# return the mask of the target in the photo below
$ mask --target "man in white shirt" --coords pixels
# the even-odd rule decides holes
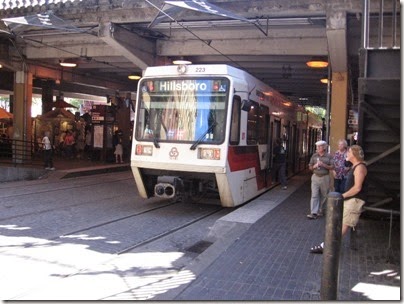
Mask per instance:
[[[53,165],[53,156],[52,145],[49,136],[50,136],[50,132],[49,131],[45,131],[45,134],[42,140],[43,149],[44,153],[44,165],[46,170],[55,170],[54,166]]]
[[[309,168],[313,173],[311,180],[311,192],[310,211],[311,213],[307,215],[307,219],[315,219],[323,214],[323,209],[326,198],[329,191],[330,181],[329,171],[334,169],[334,163],[332,155],[327,152],[327,142],[321,140],[315,143],[317,148],[315,153],[312,156],[309,163]]]

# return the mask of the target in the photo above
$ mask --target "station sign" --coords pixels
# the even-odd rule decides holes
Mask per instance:
[[[104,105],[94,105],[92,106],[91,115],[92,123],[99,124],[104,122],[105,118],[106,106]]]

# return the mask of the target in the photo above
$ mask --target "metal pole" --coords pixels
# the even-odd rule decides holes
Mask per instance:
[[[362,46],[365,50],[366,49],[369,47],[369,12],[370,10],[369,5],[369,0],[363,0],[363,4],[362,23]]]
[[[327,91],[327,95],[326,114],[326,128],[325,141],[329,142],[330,126],[330,120],[331,100],[331,83],[332,79],[331,70],[331,64],[329,64],[328,69],[328,74]],[[330,57],[328,61],[330,62]]]
[[[384,2],[385,1],[381,0],[379,2],[379,20],[378,37],[378,48],[382,48],[383,44],[383,40],[384,22]]]
[[[393,5],[392,22],[392,38],[393,36],[392,47],[394,48],[396,47],[397,35],[397,7],[396,0],[393,0]]]
[[[326,224],[323,255],[323,263],[321,283],[320,298],[322,300],[337,300],[339,269],[339,263],[341,244],[342,232],[343,198],[341,193],[335,192],[328,193],[326,209]]]

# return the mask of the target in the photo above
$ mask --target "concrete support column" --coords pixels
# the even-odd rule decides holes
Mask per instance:
[[[46,80],[42,81],[42,114],[44,114],[52,110],[53,100],[53,90],[55,85],[55,81],[53,80]]]
[[[128,154],[130,149],[130,138],[132,134],[131,135],[130,116],[131,106],[129,103],[129,99],[131,102],[131,98],[130,93],[126,96],[121,98],[119,102],[119,106],[117,111],[116,114],[116,119],[118,126],[119,129],[123,132],[122,137],[122,144],[124,149],[124,153],[123,158],[130,159],[130,155]],[[126,99],[128,99],[128,103],[127,104]]]
[[[341,139],[346,139],[347,117],[347,111],[348,89],[348,77],[347,72],[333,72],[332,75],[331,107],[331,111],[330,130],[330,147],[332,152],[335,152],[338,148],[338,141]]]
[[[14,91],[13,114],[13,163],[23,163],[31,159],[31,153],[32,127],[31,110],[32,100],[32,74],[24,71],[17,71],[15,74]]]
[[[328,1],[326,7],[326,13],[327,17],[326,30],[332,74],[331,80],[332,80],[330,108],[329,141],[330,147],[332,152],[336,151],[339,139],[346,139],[347,113],[348,87],[348,79],[347,34],[347,15],[343,1],[337,0],[339,1]]]

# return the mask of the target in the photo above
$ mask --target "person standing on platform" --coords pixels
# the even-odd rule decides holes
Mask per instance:
[[[366,179],[367,175],[367,167],[364,161],[364,153],[362,148],[356,144],[348,148],[346,160],[352,163],[352,166],[348,174],[345,185],[345,190],[342,194],[343,200],[343,207],[342,232],[342,238],[346,235],[350,228],[354,229],[358,223],[362,208],[366,201],[367,197],[367,183]],[[310,250],[311,253],[323,254],[324,242],[319,245],[313,246]]]
[[[64,156],[65,156],[64,146],[64,142],[66,134],[66,132],[65,131],[61,131],[59,136],[58,151],[59,151],[58,155],[63,157]]]
[[[275,142],[275,146],[273,150],[274,159],[273,160],[274,169],[273,174],[273,182],[277,176],[278,180],[281,184],[283,190],[287,190],[286,166],[286,151],[284,147],[282,145],[282,140],[278,137]]]
[[[50,133],[49,131],[45,131],[45,134],[42,140],[43,151],[44,155],[44,166],[46,170],[55,170],[54,166],[53,165],[53,157],[52,144],[50,140]]]
[[[92,145],[91,147],[92,140],[92,136],[91,129],[89,128],[86,129],[85,139],[85,143],[84,152],[87,158],[87,159],[91,159],[91,155]]]
[[[349,170],[348,161],[346,161],[347,153],[347,141],[342,139],[338,141],[338,151],[335,152],[334,157],[334,167],[335,167],[333,171],[334,181],[334,191],[337,192],[342,193],[345,189],[345,181]]]
[[[333,158],[331,154],[327,153],[327,142],[322,140],[316,142],[317,152],[313,154],[309,162],[309,168],[313,173],[311,180],[311,200],[310,205],[311,213],[307,215],[307,219],[317,219],[318,216],[322,216],[323,212],[323,206],[330,188],[330,170],[334,170]]]
[[[123,157],[122,159],[123,153],[122,139],[121,136],[122,132],[120,130],[116,130],[114,135],[113,138],[113,143],[115,159],[116,163],[123,163]]]
[[[64,144],[65,156],[68,158],[72,158],[74,157],[73,152],[74,154],[74,149],[75,140],[73,135],[71,131],[69,130],[68,130],[65,136],[64,140]]]

